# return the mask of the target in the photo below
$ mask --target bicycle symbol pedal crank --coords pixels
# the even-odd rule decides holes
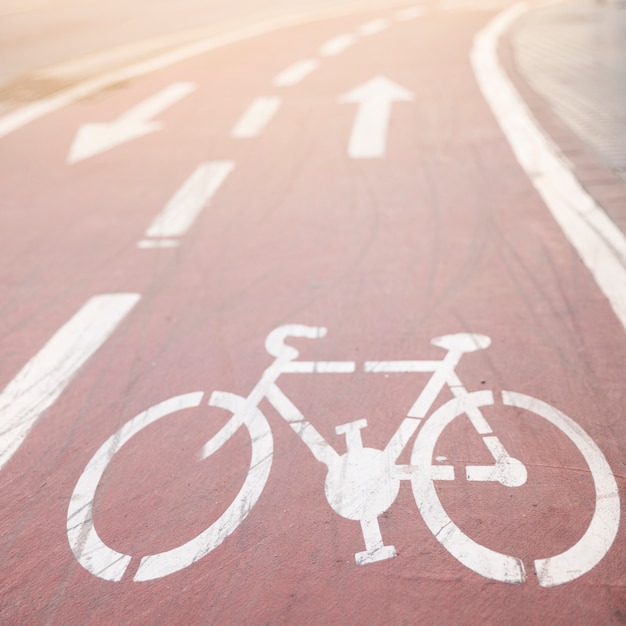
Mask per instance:
[[[410,481],[417,507],[430,531],[452,556],[475,573],[504,583],[522,583],[527,579],[524,564],[519,558],[492,550],[472,540],[448,517],[435,488],[435,481],[455,481],[455,467],[434,461],[435,445],[447,426],[460,416],[466,416],[494,460],[491,465],[465,467],[465,479],[476,482],[496,482],[513,489],[526,483],[529,477],[523,461],[510,455],[483,415],[482,409],[497,403],[517,408],[547,420],[575,445],[587,464],[595,489],[595,509],[588,528],[575,544],[563,552],[533,561],[538,581],[544,588],[566,583],[587,573],[605,556],[614,541],[620,522],[620,503],[617,485],[606,458],[591,437],[568,416],[536,398],[516,392],[503,392],[497,399],[491,391],[467,392],[455,370],[464,354],[488,348],[491,340],[484,335],[461,333],[435,338],[431,343],[447,352],[440,361],[366,361],[363,370],[368,373],[411,372],[429,373],[431,377],[383,450],[363,446],[361,432],[368,422],[363,419],[336,426],[336,434],[345,436],[347,451],[340,455],[276,384],[281,374],[352,373],[357,369],[354,361],[298,361],[299,351],[285,343],[288,338],[324,338],[327,329],[300,325],[284,325],[273,330],[265,340],[266,351],[275,358],[246,398],[227,392],[213,392],[207,404],[232,412],[230,420],[201,449],[201,459],[214,455],[242,426],[248,431],[252,446],[250,466],[240,491],[225,512],[198,536],[166,552],[143,556],[132,580],[143,581],[158,579],[188,567],[219,546],[244,521],[260,497],[270,473],[273,451],[271,427],[258,406],[266,398],[322,465],[326,465],[325,497],[336,514],[360,523],[365,549],[354,554],[358,566],[396,557],[395,547],[384,543],[378,520],[395,502],[402,480]],[[108,581],[121,581],[133,557],[113,550],[100,539],[93,522],[94,502],[99,483],[115,454],[135,435],[152,424],[179,411],[202,405],[204,392],[176,396],[151,407],[125,424],[98,449],[80,476],[68,506],[67,535],[73,553],[81,565],[92,574]],[[415,434],[410,465],[399,465],[397,461]],[[443,389],[448,388],[454,397],[430,413]]]

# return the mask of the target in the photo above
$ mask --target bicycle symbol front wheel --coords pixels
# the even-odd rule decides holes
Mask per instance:
[[[560,430],[578,449],[588,465],[595,489],[595,509],[589,526],[577,543],[562,553],[533,561],[539,584],[544,587],[556,586],[576,579],[590,570],[606,555],[616,536],[620,518],[620,505],[617,485],[606,458],[591,437],[570,418],[547,403],[523,394],[504,391],[501,399],[505,406],[516,407],[542,417]],[[523,583],[527,579],[523,562],[516,557],[497,552],[477,543],[462,532],[447,515],[435,489],[432,471],[435,446],[444,429],[456,418],[470,409],[493,405],[494,397],[491,391],[479,391],[449,401],[432,414],[423,425],[414,444],[411,463],[415,468],[412,478],[412,487],[417,506],[426,524],[438,540],[454,557],[471,570],[485,577],[508,583]]]
[[[142,557],[133,581],[155,580],[186,568],[220,545],[246,517],[259,498],[270,472],[273,453],[273,441],[270,427],[265,417],[256,406],[248,406],[246,399],[231,393],[214,392],[209,401],[210,406],[226,409],[233,413],[233,417],[204,447],[204,459],[214,453],[243,425],[248,429],[252,445],[250,465],[244,482],[238,494],[223,514],[205,530],[194,538],[171,550]],[[175,397],[160,403],[143,412],[124,425],[101,446],[85,468],[78,481],[69,504],[67,518],[67,535],[72,551],[81,565],[92,574],[102,579],[116,582],[122,579],[133,556],[120,553],[107,546],[100,538],[94,526],[93,507],[96,491],[104,473],[116,452],[140,431],[159,420],[182,410],[200,406],[204,393],[198,392]]]

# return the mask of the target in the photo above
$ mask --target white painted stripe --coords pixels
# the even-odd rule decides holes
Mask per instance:
[[[320,63],[315,59],[304,59],[293,64],[282,71],[274,78],[273,83],[276,86],[293,86],[297,84],[319,67]]]
[[[159,239],[155,240],[141,240],[136,244],[138,248],[143,249],[172,248],[177,247],[181,244],[179,240],[171,239]]]
[[[0,117],[0,138],[6,136],[30,123],[62,108],[116,84],[125,82],[170,66],[185,60],[225,46],[240,42],[287,27],[305,23],[324,18],[351,14],[355,10],[336,9],[327,11],[318,11],[282,18],[271,19],[242,29],[238,31],[204,39],[188,44],[145,61],[97,76],[52,96],[36,101]]]
[[[427,9],[423,7],[417,6],[413,7],[399,11],[394,16],[396,20],[401,21],[410,21],[426,14],[427,13]]]
[[[399,373],[422,372],[433,372],[438,370],[441,366],[441,361],[410,361],[367,361],[364,365],[364,371],[371,373]]]
[[[277,97],[260,97],[255,99],[239,120],[233,130],[231,135],[235,138],[251,138],[260,135],[279,109],[281,105],[281,99]]]
[[[35,77],[46,79],[69,79],[91,75],[111,69],[115,65],[135,60],[139,57],[160,52],[168,48],[172,47],[210,36],[211,32],[206,28],[181,31],[114,47],[106,50],[97,52],[64,62],[46,67],[36,72]]]
[[[527,3],[518,3],[498,15],[476,36],[471,54],[471,61],[480,87],[519,162],[570,242],[575,248],[614,310],[626,330],[626,238],[577,180],[558,150],[544,134],[500,65],[497,54],[498,40],[515,20],[528,9]]]
[[[312,362],[298,361],[291,361],[283,366],[282,371],[286,373],[353,373],[357,365],[352,361],[333,361],[329,362],[319,361]]]
[[[388,28],[390,24],[388,19],[377,19],[366,23],[362,25],[358,28],[358,31],[361,36],[369,36],[380,33]]]
[[[0,469],[4,466],[20,446],[41,415],[57,400],[78,371],[106,340],[140,299],[139,294],[107,294],[93,297],[64,325],[59,329],[38,354],[34,356],[0,394]]]
[[[205,162],[199,166],[167,204],[163,210],[154,220],[146,232],[146,237],[165,238],[179,237],[186,233],[200,213],[234,168],[234,163],[230,161]]]
[[[351,34],[343,34],[331,39],[320,47],[319,52],[320,56],[334,56],[339,54],[347,49],[356,43],[356,37]]]

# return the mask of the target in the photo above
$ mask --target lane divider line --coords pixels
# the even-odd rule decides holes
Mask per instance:
[[[394,18],[399,21],[410,21],[426,14],[427,10],[425,7],[419,6],[409,8],[396,12]]]
[[[318,56],[323,57],[337,56],[357,43],[359,37],[367,37],[382,32],[388,28],[391,20],[384,18],[378,18],[365,23],[358,27],[356,33],[346,33],[335,37],[323,44],[318,51]],[[320,66],[319,60],[312,58],[295,62],[277,75],[273,81],[274,86],[294,86],[298,84]],[[417,6],[396,12],[394,18],[398,21],[408,21],[424,15],[429,11],[425,7]]]
[[[357,40],[356,36],[352,34],[342,34],[328,41],[319,48],[319,55],[323,57],[335,56],[341,53],[355,44]]]
[[[279,73],[273,80],[273,84],[280,87],[285,86],[293,86],[298,84],[307,76],[317,69],[321,63],[316,59],[305,59],[294,63]]]
[[[388,19],[380,18],[382,19],[376,19],[361,25],[358,29],[359,35],[365,37],[374,35],[379,33],[387,29],[391,25]]]
[[[251,138],[259,136],[275,115],[280,107],[282,102],[280,98],[276,97],[258,97],[252,103],[239,120],[231,132],[231,136],[235,138]]]
[[[132,293],[118,293],[101,295],[90,298],[76,314],[58,330],[46,344],[22,369],[0,394],[0,469],[10,460],[44,412],[54,404],[80,369],[111,335],[140,299],[140,295]]]
[[[499,40],[515,21],[531,7],[522,1],[512,6],[495,17],[476,35],[471,53],[471,62],[479,85],[486,100],[494,114],[517,159],[569,241],[574,247],[611,305],[620,322],[626,331],[626,238],[580,183],[550,139],[546,136],[500,64],[497,52]]]
[[[155,218],[145,233],[146,240],[138,242],[137,246],[143,249],[165,247],[174,247],[176,243],[174,239],[180,237],[186,233],[234,168],[234,162],[229,161],[202,162],[169,201],[164,208]]]
[[[96,76],[55,94],[28,104],[12,111],[0,117],[0,139],[45,116],[112,86],[149,74],[197,56],[226,46],[241,42],[285,28],[322,20],[354,14],[355,9],[333,9],[326,11],[317,11],[288,17],[270,19],[237,31],[218,36],[205,38],[182,46],[144,61]]]

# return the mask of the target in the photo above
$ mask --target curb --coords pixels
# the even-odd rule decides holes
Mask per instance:
[[[549,102],[531,88],[517,66],[511,38],[512,32],[519,25],[515,25],[501,40],[498,52],[499,59],[509,78],[535,118],[565,159],[583,187],[597,202],[620,230],[626,235],[626,182],[604,161],[600,155],[583,141],[556,113]]]

